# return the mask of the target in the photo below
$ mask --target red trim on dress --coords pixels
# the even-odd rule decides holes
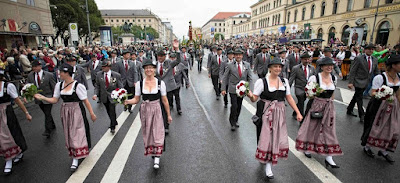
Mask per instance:
[[[12,147],[4,151],[0,151],[0,156],[3,156],[5,160],[7,160],[13,158],[22,152],[22,151],[19,146],[16,146]]]
[[[89,155],[89,151],[88,146],[84,146],[86,147],[78,148],[71,148],[67,149],[69,150],[69,156],[76,158],[80,158],[85,157]]]
[[[375,147],[380,148],[384,150],[388,150],[393,151],[396,149],[398,143],[398,139],[394,139],[390,140],[374,138],[375,137],[369,137],[367,141],[368,144]]]
[[[145,151],[144,155],[147,156],[161,156],[161,155],[163,151],[163,146],[147,146],[149,147],[145,147]]]
[[[298,140],[296,140],[296,148],[298,151],[314,153],[326,155],[339,155],[343,154],[343,153],[339,144],[328,145],[324,144],[317,144],[310,142],[305,142]]]
[[[288,153],[289,149],[280,149],[278,154],[272,154],[272,151],[263,151],[258,148],[257,147],[256,156],[255,154],[256,159],[263,163],[272,162],[273,165],[277,164],[278,160],[278,158],[285,158],[285,160],[288,156]]]

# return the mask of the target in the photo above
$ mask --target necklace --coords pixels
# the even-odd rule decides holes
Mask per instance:
[[[386,74],[392,79],[394,84],[395,84],[396,77],[396,73],[393,77],[388,73]]]
[[[60,90],[63,90],[73,83],[74,83],[74,79],[73,81],[69,83],[63,88]]]

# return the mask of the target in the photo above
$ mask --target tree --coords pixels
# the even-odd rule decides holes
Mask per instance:
[[[221,40],[224,40],[224,35],[220,33],[216,33],[214,36],[215,40],[219,40],[220,38],[221,35]]]
[[[146,33],[149,37],[150,40],[154,39],[158,39],[159,38],[159,34],[154,28],[150,27],[146,27]]]

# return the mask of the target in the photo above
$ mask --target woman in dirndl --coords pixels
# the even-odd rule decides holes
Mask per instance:
[[[334,62],[332,58],[326,57],[321,60],[320,64],[322,71],[316,75],[310,77],[308,82],[316,82],[324,91],[324,92],[307,102],[306,115],[302,124],[298,132],[298,135],[296,139],[296,148],[297,150],[305,153],[306,157],[311,158],[311,153],[320,154],[326,156],[325,161],[326,167],[339,168],[333,160],[332,156],[342,155],[343,153],[336,137],[336,113],[333,102],[337,78],[332,73]],[[315,112],[323,113],[321,117],[313,117]]]
[[[391,54],[386,62],[386,71],[381,74],[374,77],[372,87],[372,96],[375,96],[377,90],[385,85],[393,89],[394,100],[390,101],[379,99],[372,97],[368,105],[366,112],[364,126],[364,131],[361,140],[364,147],[364,152],[371,157],[375,157],[370,147],[371,146],[379,149],[378,155],[383,157],[387,161],[393,165],[394,161],[389,155],[388,151],[394,152],[397,146],[400,135],[400,89],[399,91],[400,83],[400,55]]]
[[[61,106],[61,119],[63,126],[66,145],[69,155],[73,160],[70,169],[72,173],[76,171],[79,165],[78,160],[86,157],[89,155],[89,151],[88,142],[86,137],[86,133],[82,111],[79,105],[80,101],[83,101],[90,113],[93,123],[97,118],[92,109],[91,105],[88,100],[87,95],[87,91],[84,85],[79,83],[72,78],[73,71],[73,67],[65,62],[61,68],[60,73],[60,77],[63,82],[58,82],[55,87],[53,97],[51,98],[43,97],[45,96],[39,94],[35,94],[36,99],[45,101],[53,104],[57,103],[60,97],[64,100]]]
[[[285,99],[287,100],[289,104],[297,114],[296,118],[299,122],[303,118],[294,101],[290,93],[290,88],[288,80],[285,78],[280,78],[279,76],[284,66],[280,58],[275,57],[268,65],[268,74],[263,78],[258,79],[254,85],[254,92],[249,91],[248,96],[252,102],[258,101],[257,106],[261,105],[261,108],[257,107],[257,112],[261,112],[261,124],[256,124],[257,130],[257,140],[258,144],[255,156],[257,160],[266,165],[266,175],[268,179],[273,179],[272,166],[277,164],[279,158],[287,158],[289,149],[288,137],[286,124]]]
[[[0,69],[0,156],[3,156],[6,162],[4,170],[4,175],[10,175],[12,172],[12,167],[13,163],[19,163],[23,157],[23,153],[27,148],[26,142],[21,129],[13,108],[11,102],[14,98],[15,103],[19,106],[24,113],[27,120],[31,121],[32,118],[22,102],[18,97],[18,93],[16,88],[14,84],[10,83],[5,80],[5,65],[1,62]]]
[[[145,149],[144,156],[152,156],[154,159],[154,169],[159,169],[160,159],[164,149],[165,135],[164,122],[161,109],[161,105],[164,105],[166,111],[169,125],[172,121],[172,118],[170,112],[165,83],[155,77],[156,63],[149,59],[144,59],[143,64],[145,75],[143,81],[140,81],[135,84],[135,98],[125,101],[125,105],[132,104],[137,104],[140,100],[140,96],[142,96],[143,101],[140,106],[140,117],[142,126],[141,126]]]

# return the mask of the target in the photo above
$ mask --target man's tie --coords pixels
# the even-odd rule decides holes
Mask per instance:
[[[109,82],[108,75],[106,72],[105,79],[105,83],[107,89],[109,86]]]
[[[241,78],[242,77],[242,73],[241,68],[239,63],[238,65],[238,69],[239,77]]]
[[[126,60],[125,62],[125,67],[126,73],[128,70],[128,65]]]
[[[221,58],[219,56],[219,66],[221,63]]]
[[[369,55],[368,57],[368,69],[370,73],[371,71],[371,60]]]
[[[266,62],[265,55],[264,53],[263,56],[264,64]]]
[[[160,64],[160,69],[159,73],[162,78],[163,75],[163,64]]]
[[[37,86],[40,87],[41,80],[40,79],[39,73],[35,73],[37,74]]]
[[[307,69],[306,68],[308,67],[304,66],[304,71],[306,79],[308,79],[307,76]]]
[[[186,54],[184,54],[184,60],[186,60]]]
[[[298,54],[296,52],[295,56],[296,54],[296,63],[298,63]]]
[[[175,66],[173,69],[173,76],[175,76],[176,75],[175,70]]]
[[[96,61],[93,61],[93,69],[95,69],[95,65]]]

